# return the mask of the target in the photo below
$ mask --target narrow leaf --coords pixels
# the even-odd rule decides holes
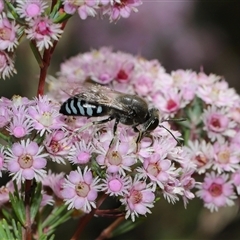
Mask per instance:
[[[41,183],[38,183],[34,193],[33,196],[31,203],[30,211],[31,221],[33,222],[34,219],[39,210],[42,199],[42,195],[41,193],[42,187]]]

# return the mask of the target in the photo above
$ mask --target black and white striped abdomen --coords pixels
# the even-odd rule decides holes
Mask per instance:
[[[89,103],[76,97],[72,97],[74,98],[70,98],[67,100],[62,104],[59,112],[65,115],[78,116],[94,117],[107,115],[107,112],[108,110],[106,106],[99,105],[97,104]]]

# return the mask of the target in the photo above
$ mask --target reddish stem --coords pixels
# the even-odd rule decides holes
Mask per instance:
[[[47,74],[48,67],[50,66],[51,59],[56,46],[58,42],[59,41],[54,41],[53,46],[48,49],[45,49],[43,55],[43,67],[40,68],[40,74],[38,88],[37,92],[37,96],[43,96],[44,92],[45,83]],[[66,21],[62,23],[61,29],[63,30],[65,28],[67,21]]]
[[[78,240],[80,236],[80,235],[89,221],[91,220],[95,213],[96,209],[98,209],[105,199],[106,199],[107,195],[102,195],[98,201],[97,204],[97,208],[92,210],[89,214],[87,214],[79,220],[78,228],[77,229],[71,239],[72,240]]]
[[[125,220],[125,217],[123,216],[118,218],[115,221],[102,231],[100,235],[95,239],[97,240],[101,240],[108,239],[112,237],[112,234],[113,230],[121,224],[121,222]]]
[[[26,180],[25,185],[25,198],[24,202],[25,206],[26,222],[26,226],[25,231],[23,238],[26,240],[31,240],[32,238],[32,233],[31,228],[32,226],[30,214],[30,207],[31,191],[31,180]]]

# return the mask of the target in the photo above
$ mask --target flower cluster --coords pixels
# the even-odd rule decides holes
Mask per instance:
[[[114,173],[118,172],[122,175],[137,164],[136,159],[144,165],[136,167],[137,175],[142,179],[147,179],[146,185],[150,183],[151,187],[160,189],[164,195],[169,201],[174,202],[177,198],[175,193],[185,194],[184,202],[193,197],[189,190],[195,185],[197,190],[196,195],[204,201],[204,205],[212,211],[224,206],[230,206],[234,204],[234,200],[239,193],[240,165],[240,116],[239,112],[240,106],[240,97],[234,89],[230,88],[223,78],[213,74],[207,75],[203,72],[196,73],[190,70],[179,70],[167,73],[157,60],[148,61],[140,57],[136,57],[122,52],[113,52],[108,47],[77,55],[62,64],[57,81],[49,78],[50,89],[49,96],[53,99],[62,102],[81,91],[81,87],[88,78],[102,85],[106,85],[113,89],[123,93],[137,94],[147,100],[150,107],[154,106],[160,110],[162,121],[161,125],[166,126],[164,120],[171,118],[186,118],[183,122],[171,122],[171,124],[183,134],[185,145],[183,149],[176,146],[173,138],[169,138],[169,133],[160,127],[151,132],[152,140],[144,138],[138,148],[136,157],[134,147],[134,134],[128,129],[118,128],[118,142],[113,150],[107,152],[108,144],[102,145],[106,141],[111,139],[109,131],[99,132],[93,142],[99,141],[101,145],[97,148],[98,155],[96,161],[109,172]],[[67,127],[72,129],[83,126],[83,120],[77,118],[73,120],[65,119],[72,122]],[[198,180],[196,184],[190,176],[194,173]],[[115,169],[111,164],[112,160],[119,163]],[[171,131],[175,137],[179,137],[178,132]],[[89,137],[86,145],[90,146]],[[89,146],[88,155],[92,151]],[[127,165],[123,164],[126,158]],[[88,134],[92,134],[90,128]]]
[[[156,61],[150,62],[122,53],[113,53],[108,49],[88,53],[63,64],[61,73],[58,81],[51,82],[49,96],[39,97],[33,100],[16,96],[11,99],[1,98],[0,103],[0,114],[1,138],[7,143],[0,148],[1,172],[8,172],[12,179],[19,183],[31,180],[42,182],[44,189],[52,189],[52,195],[47,191],[42,192],[43,197],[41,205],[52,204],[59,200],[66,203],[69,209],[78,209],[86,213],[97,207],[98,200],[103,193],[110,198],[117,199],[126,218],[130,217],[134,221],[136,217],[148,214],[161,194],[169,203],[174,203],[181,198],[185,204],[194,197],[190,190],[196,185],[192,175],[196,169],[194,164],[189,165],[190,160],[186,157],[187,153],[175,139],[181,136],[179,132],[170,130],[170,126],[167,122],[163,122],[153,131],[146,135],[138,142],[139,134],[130,126],[119,124],[115,136],[113,132],[114,120],[101,124],[92,124],[93,119],[88,119],[84,117],[66,116],[59,113],[61,103],[69,97],[68,93],[75,94],[79,89],[75,89],[76,84],[82,83],[90,77],[99,83],[107,84],[116,89],[135,92],[136,81],[141,77],[136,75],[136,71],[141,71],[141,64],[148,69],[149,76],[157,74],[156,70],[164,71]],[[71,164],[72,170],[67,176],[63,173],[57,174],[47,171],[47,166],[51,164]],[[68,72],[69,83],[65,82],[66,88],[62,80]],[[80,71],[81,77],[74,75],[78,72],[76,68],[80,69],[83,65],[87,66]],[[70,62],[76,60],[80,63],[74,65]],[[91,57],[88,65],[84,61]],[[7,187],[9,193],[13,191]],[[140,66],[136,65],[139,60]]]
[[[196,195],[204,201],[204,205],[212,211],[224,206],[230,206],[234,204],[234,200],[239,193],[240,172],[239,163],[240,156],[239,149],[240,140],[239,125],[239,97],[233,89],[229,88],[225,81],[217,76],[180,70],[168,74],[158,61],[154,60],[150,61],[121,52],[113,52],[108,48],[102,48],[72,58],[62,64],[57,80],[49,76],[49,91],[48,95],[31,100],[17,96],[10,99],[0,98],[0,122],[1,132],[0,137],[7,143],[0,147],[0,173],[7,171],[12,179],[2,191],[4,193],[13,191],[12,180],[20,183],[29,180],[41,181],[43,186],[41,206],[59,201],[68,205],[68,209],[77,209],[87,213],[94,209],[96,215],[102,213],[97,209],[98,201],[104,197],[113,198],[118,201],[120,206],[119,210],[126,218],[130,217],[134,221],[136,217],[150,213],[159,196],[163,196],[170,204],[182,199],[185,206],[194,196],[192,189],[196,188]],[[114,119],[96,125],[96,121],[106,119],[108,116],[97,119],[74,116],[66,116],[59,113],[61,104],[71,97],[86,90],[83,84],[91,79],[95,83],[111,87],[114,96],[120,96],[125,93],[138,95],[147,101],[149,108],[154,107],[158,108],[161,114],[159,126],[139,138],[139,133],[130,125],[118,124],[116,133],[114,134]],[[61,173],[57,174],[47,171],[47,165],[51,164],[69,164],[72,168],[69,174]],[[182,132],[186,144],[183,148],[177,140],[182,136],[177,129]],[[1,204],[5,204],[8,200],[5,193]],[[173,121],[183,117],[187,119],[182,122]],[[115,108],[110,103],[104,107]],[[44,189],[52,189],[52,194]]]
[[[19,39],[26,35],[27,39],[31,40],[32,44],[40,51],[47,49],[52,46],[54,41],[58,41],[61,35],[62,31],[62,25],[54,22],[57,14],[53,12],[52,16],[47,16],[47,12],[46,12],[49,7],[46,1],[40,0],[31,0],[15,1],[12,3],[9,1],[4,1],[0,0],[0,4],[3,8],[0,8],[0,52],[1,58],[0,77],[4,79],[11,76],[13,73],[17,73],[14,67],[14,53],[19,43]]]
[[[120,17],[127,18],[132,11],[137,11],[137,7],[142,4],[140,0],[102,0],[73,1],[69,0],[58,1],[55,6],[50,6],[51,1],[37,0],[28,0],[6,1],[0,0],[0,78],[4,79],[16,73],[14,66],[14,54],[20,39],[24,36],[31,41],[32,49],[36,48],[33,53],[36,55],[45,50],[55,46],[62,34],[65,22],[73,14],[77,11],[81,19],[85,19],[89,16],[96,16],[98,11],[101,15],[110,15],[110,21],[117,21]]]
[[[64,11],[69,14],[73,14],[77,11],[81,19],[85,19],[89,16],[93,17],[97,15],[98,10],[100,14],[105,15],[109,15],[110,21],[115,21],[119,19],[120,17],[127,18],[129,17],[132,11],[137,12],[137,7],[141,5],[142,4],[141,0],[87,0],[79,1],[63,0]]]

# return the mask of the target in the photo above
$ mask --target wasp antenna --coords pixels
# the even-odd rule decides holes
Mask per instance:
[[[186,118],[179,118],[177,119],[166,119],[161,122],[165,122],[174,121],[177,122],[185,121],[188,119]]]
[[[160,125],[158,126],[163,128],[170,133],[170,134],[175,140],[179,145],[182,145],[180,142],[173,134],[170,130],[162,125]]]

